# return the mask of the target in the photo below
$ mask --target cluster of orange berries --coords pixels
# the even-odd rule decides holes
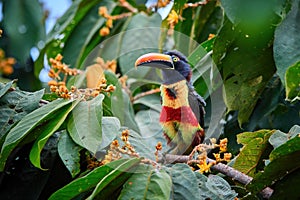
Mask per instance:
[[[50,91],[55,93],[60,97],[68,99],[72,97],[71,96],[67,87],[66,86],[66,81],[68,76],[73,76],[77,75],[82,72],[81,71],[77,69],[68,68],[70,67],[64,63],[62,63],[62,58],[64,57],[60,54],[58,54],[54,59],[50,58],[51,69],[49,70],[48,75],[49,77],[53,79],[48,82],[48,84],[50,87]],[[61,80],[60,74],[63,74],[63,80]],[[72,91],[76,88],[71,88]]]
[[[112,85],[109,85],[107,86],[105,77],[104,79],[103,77],[99,82],[98,86],[95,88],[93,88],[79,89],[74,86],[71,86],[71,88],[69,91],[68,89],[63,81],[59,82],[57,82],[54,80],[49,81],[48,84],[50,87],[50,91],[55,93],[60,97],[67,99],[74,98],[72,99],[84,97],[82,98],[87,99],[91,98],[98,96],[101,92],[105,92],[109,93],[115,91],[116,87]]]
[[[56,59],[50,58],[50,60],[51,68],[48,73],[49,77],[50,77],[57,80],[61,80],[61,77],[59,75],[60,73],[64,74],[64,78],[65,80],[68,75],[73,76],[74,76],[80,73],[81,72],[77,69],[68,68],[70,67],[64,63],[62,63],[62,58],[64,57],[60,54],[59,54],[54,58]]]
[[[77,75],[81,73],[81,71],[77,69],[72,69],[70,68],[65,64],[61,62],[63,57],[60,53],[55,58],[55,59],[50,58],[51,68],[48,74],[48,76],[54,79],[47,82],[50,87],[50,91],[57,94],[60,97],[67,99],[74,98],[72,99],[79,98],[83,98],[87,99],[89,98],[98,96],[101,92],[105,92],[109,93],[115,91],[115,86],[111,85],[107,85],[107,81],[104,76],[99,80],[95,88],[93,88],[79,89],[74,86],[71,86],[70,91],[66,86],[66,82],[67,76],[73,76]],[[64,76],[63,80],[61,80],[60,74],[62,73]],[[110,64],[111,65],[115,65],[112,60]]]
[[[116,87],[113,85],[112,84],[108,85],[107,86],[107,81],[104,77],[102,78],[101,79],[97,84],[96,88],[88,89],[90,88],[85,89],[85,91],[88,92],[84,95],[86,96],[90,96],[94,97],[98,96],[101,92],[105,92],[109,93],[115,91]]]
[[[232,154],[230,153],[225,153],[227,150],[227,146],[228,140],[227,138],[221,139],[219,144],[216,143],[216,139],[214,138],[211,139],[211,144],[200,144],[194,148],[194,149],[190,156],[191,157],[196,153],[194,152],[199,152],[198,156],[196,161],[192,160],[191,164],[192,163],[196,162],[196,164],[199,168],[199,172],[202,173],[206,172],[205,173],[209,172],[211,166],[219,162],[226,161],[224,162],[229,162],[232,156]],[[215,153],[213,154],[216,160],[216,162],[214,163],[212,162],[208,163],[207,160],[207,151],[210,149],[216,149],[214,148],[218,148],[220,149],[219,153]],[[221,153],[223,153],[224,153],[223,157],[222,159],[221,157]]]
[[[5,57],[5,53],[1,48],[0,51],[0,73],[1,71],[4,75],[8,75],[12,74],[14,70],[13,71],[13,66],[16,62],[16,60],[15,59],[10,57],[8,58]]]
[[[109,14],[108,13],[107,7],[103,6],[99,7],[98,12],[99,15],[105,18],[106,18],[106,22],[104,27],[101,28],[99,32],[100,36],[105,36],[109,35],[110,31],[110,30],[113,26],[113,21],[116,20],[131,16],[132,14],[133,13],[138,11],[130,5],[126,0],[119,0],[120,6],[122,6],[128,9],[131,12],[125,13],[124,13],[117,15],[113,16]]]
[[[99,6],[98,13],[99,15],[107,19],[107,20],[104,27],[101,28],[99,32],[100,36],[105,36],[109,35],[110,31],[110,30],[113,26],[113,20],[112,16],[109,15],[106,7],[105,6],[101,6],[100,8]]]
[[[48,84],[50,87],[50,91],[57,94],[60,97],[67,99],[71,98],[71,96],[68,89],[67,88],[65,84],[66,84],[66,83],[62,81],[58,82],[56,80],[52,80],[48,82]]]
[[[227,147],[228,139],[226,138],[222,139],[221,138],[219,145],[217,144],[215,144],[215,147],[219,147],[220,150],[219,153],[215,153],[213,153],[214,156],[217,162],[223,162],[221,161],[229,162],[232,156],[232,154],[230,153],[225,153],[224,152],[226,152],[227,151]],[[221,153],[224,153],[224,156],[223,154],[223,158],[221,158],[221,154],[220,153]]]
[[[120,159],[123,156],[120,154],[126,154],[133,157],[139,157],[138,152],[137,154],[134,148],[130,143],[128,139],[129,139],[129,129],[128,131],[127,129],[122,131],[121,140],[122,140],[124,144],[121,148],[118,140],[114,140],[110,145],[110,148],[101,163],[104,165],[112,161]]]
[[[116,72],[117,64],[116,60],[108,60],[105,62],[103,58],[99,57],[97,57],[96,60],[96,64],[98,65],[105,70],[109,70],[115,73]]]

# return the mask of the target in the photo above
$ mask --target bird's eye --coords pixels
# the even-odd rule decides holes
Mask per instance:
[[[179,58],[174,56],[173,59],[174,63],[175,62],[179,61]]]

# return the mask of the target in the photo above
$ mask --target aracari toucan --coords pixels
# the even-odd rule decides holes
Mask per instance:
[[[137,59],[135,65],[136,67],[141,66],[148,66],[158,68],[162,70],[163,82],[160,88],[161,92],[162,108],[160,115],[160,122],[162,125],[164,135],[167,140],[168,145],[171,145],[171,154],[189,154],[192,150],[192,148],[204,141],[204,116],[205,112],[204,107],[206,104],[204,100],[194,89],[191,82],[192,71],[186,57],[181,53],[175,50],[173,51],[165,52],[164,54],[156,53],[149,53],[142,56]]]

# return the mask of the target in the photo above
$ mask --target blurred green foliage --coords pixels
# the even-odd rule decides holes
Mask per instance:
[[[2,35],[0,45],[8,57],[14,57],[17,62],[14,66],[14,73],[8,76],[1,73],[1,81],[9,83],[0,85],[0,145],[1,149],[0,162],[0,197],[17,199],[26,195],[34,199],[86,199],[100,199],[106,197],[120,198],[197,199],[252,198],[260,198],[259,191],[268,186],[274,188],[273,199],[286,197],[299,198],[298,194],[293,193],[298,187],[300,170],[299,143],[300,105],[299,101],[300,59],[299,21],[297,17],[300,9],[300,0],[252,1],[233,0],[191,1],[171,1],[172,9],[179,15],[178,22],[170,32],[169,18],[163,19],[157,11],[167,14],[171,11],[168,7],[155,8],[155,0],[152,8],[145,8],[145,1],[128,1],[126,5],[119,1],[97,0],[75,0],[65,14],[59,18],[51,31],[46,36],[44,21],[46,17],[42,5],[36,0],[3,0],[3,18],[1,22]],[[198,93],[204,97],[207,103],[205,120],[207,137],[228,137],[228,150],[236,159],[233,167],[255,178],[248,186],[242,186],[216,175],[205,176],[192,171],[186,164],[163,166],[159,169],[141,163],[141,158],[125,158],[100,167],[96,165],[93,171],[87,168],[89,156],[103,160],[111,142],[119,137],[124,129],[130,129],[130,142],[140,156],[154,160],[155,146],[159,140],[166,147],[158,120],[161,106],[159,94],[143,95],[148,91],[158,88],[161,82],[161,72],[151,69],[134,69],[135,60],[141,55],[150,52],[161,52],[172,49],[177,49],[186,55],[193,69],[193,84]],[[63,62],[74,68],[82,70],[95,63],[98,56],[106,60],[117,60],[116,73],[105,69],[104,73],[107,83],[116,86],[115,92],[101,94],[90,100],[65,100],[49,94],[49,88],[39,90],[45,83],[40,83],[39,76],[42,69],[49,70],[45,64],[59,53],[63,55]],[[85,73],[68,79],[67,86],[75,85],[79,88],[85,88]],[[106,7],[107,15],[116,17],[110,27],[107,18],[99,15],[98,10],[101,6]],[[34,62],[30,56],[31,47],[39,48],[39,57]],[[109,31],[108,35],[98,34],[103,27],[109,27]],[[127,76],[126,86],[119,81],[120,76]],[[12,84],[16,84],[21,89],[15,89]],[[17,83],[8,80],[18,78]]]

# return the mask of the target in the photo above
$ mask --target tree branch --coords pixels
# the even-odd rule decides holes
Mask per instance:
[[[215,170],[245,185],[249,184],[253,179],[253,178],[229,166],[222,163],[218,163],[212,166],[211,165],[211,169]],[[190,160],[189,157],[189,156],[178,155],[166,154],[163,159],[161,157],[159,161],[164,161],[167,163],[174,163],[172,162],[181,163],[186,163]],[[267,188],[263,189],[260,193],[263,197],[264,198],[269,199],[271,196],[273,192],[273,189],[266,187]],[[207,158],[207,161],[210,163],[215,163],[216,161],[212,159]]]
[[[155,88],[157,89],[153,89],[139,94],[133,97],[132,102],[133,102],[139,99],[140,98],[141,98],[148,95],[154,94],[160,92],[160,88]]]

